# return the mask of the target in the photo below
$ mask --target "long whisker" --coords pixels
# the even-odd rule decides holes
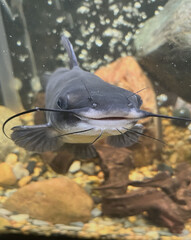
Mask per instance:
[[[21,112],[12,116],[5,121],[2,126],[2,130],[4,134],[8,139],[9,137],[5,132],[5,125],[11,120],[22,115],[23,115],[34,112],[39,111],[44,111],[59,112],[72,112],[72,110],[66,110],[54,109],[42,108],[36,107],[36,108]]]
[[[59,135],[55,137],[60,137],[70,135],[81,133],[90,131],[94,129],[95,128],[89,128],[91,129],[87,129],[79,131],[72,132],[60,135]]]
[[[96,139],[91,143],[91,145],[95,143],[102,135],[103,131],[102,133],[102,129],[100,133],[98,136],[99,137],[94,138]]]
[[[141,89],[134,93],[131,94],[133,95],[130,95],[127,99],[131,97],[144,90],[148,88],[149,87],[144,87],[146,88]]]
[[[138,131],[128,129],[124,127],[124,129],[130,132],[135,133],[142,136],[155,140],[165,145],[167,145],[165,142],[159,139],[153,137],[145,134],[144,133],[136,132]]]
[[[116,129],[119,133],[124,134],[131,140],[136,143],[139,143],[139,145],[141,141],[139,140],[137,141],[132,138],[129,137],[131,136],[128,136],[126,132],[124,133],[120,131],[120,130],[116,128]],[[125,127],[124,129],[126,129]]]

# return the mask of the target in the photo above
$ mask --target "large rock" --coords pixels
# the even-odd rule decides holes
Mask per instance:
[[[135,52],[134,53],[145,70],[149,73],[153,80],[158,82],[161,86],[168,91],[174,92],[185,100],[191,102],[191,77],[190,79],[191,71],[190,65],[191,59],[191,0],[169,0],[160,14],[146,21],[144,26],[136,37],[134,43]]]
[[[93,207],[93,201],[83,189],[73,181],[66,177],[59,178],[55,178],[38,182],[32,183],[28,185],[23,187],[16,192],[4,203],[4,207],[12,211],[29,214],[31,217],[47,221],[54,223],[68,224],[72,222],[80,221],[85,222],[89,220],[91,215],[91,211]]]

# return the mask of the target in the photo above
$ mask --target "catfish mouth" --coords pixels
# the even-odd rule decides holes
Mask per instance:
[[[112,120],[110,121],[115,120],[127,120],[127,118],[123,117],[104,117],[100,118],[90,118],[88,119],[95,120]]]
[[[122,121],[127,120],[132,120],[136,118],[130,118],[121,116],[117,117],[113,116],[96,117],[86,116],[74,114],[76,117],[82,120],[87,120],[102,121],[119,121],[124,120]]]

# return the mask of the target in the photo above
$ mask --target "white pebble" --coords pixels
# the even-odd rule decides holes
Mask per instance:
[[[0,215],[7,215],[7,216],[12,214],[12,212],[6,209],[2,208],[0,208]]]
[[[13,220],[17,222],[27,220],[29,219],[29,215],[27,214],[19,214],[15,215],[11,215],[10,218],[12,220]]]

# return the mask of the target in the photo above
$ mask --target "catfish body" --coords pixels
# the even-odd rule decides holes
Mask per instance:
[[[119,131],[115,129],[117,124],[119,128],[124,127],[133,126],[136,121],[132,120],[127,121],[125,118],[125,108],[127,111],[127,99],[132,93],[123,89],[107,83],[95,75],[88,72],[84,71],[78,67],[75,67],[69,71],[63,68],[57,70],[50,78],[46,90],[46,108],[78,110],[78,114],[65,112],[61,113],[57,113],[47,112],[46,114],[47,122],[55,129],[62,134],[69,134],[70,135],[63,136],[63,141],[69,143],[92,143],[95,139],[102,132],[101,137],[104,137],[112,135],[119,135]],[[134,97],[134,101],[133,103],[134,107],[139,107],[141,103],[141,99]],[[93,128],[93,129],[82,134],[70,134],[69,133],[81,131]],[[124,132],[124,128],[120,130]],[[121,113],[123,108],[123,114]]]

